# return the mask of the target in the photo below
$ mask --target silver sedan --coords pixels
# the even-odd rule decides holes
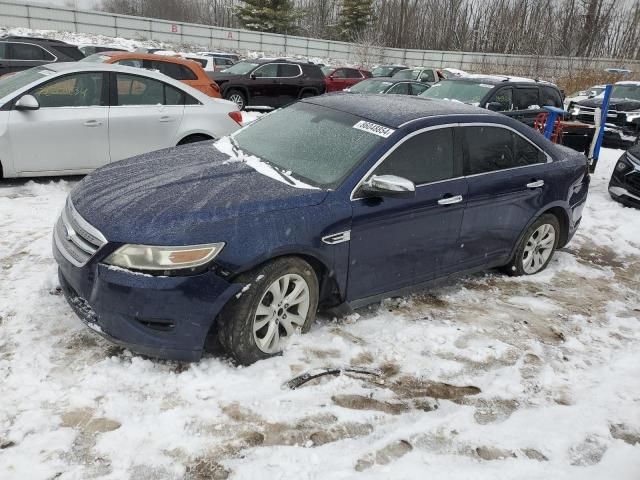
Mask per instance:
[[[226,136],[240,127],[241,115],[234,103],[210,97],[161,73],[116,65],[83,63],[58,63],[34,68],[0,79],[0,178],[79,174],[85,174],[100,166],[139,154],[187,143]]]

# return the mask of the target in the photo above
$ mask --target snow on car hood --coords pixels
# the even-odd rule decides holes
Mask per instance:
[[[291,185],[285,181],[261,173],[253,166],[223,153],[211,142],[203,142],[145,154],[100,168],[83,179],[71,193],[72,202],[80,214],[91,224],[100,230],[108,240],[144,244],[180,244],[211,229],[212,224],[249,215],[258,215],[277,210],[296,208],[319,204],[328,195],[326,191]]]

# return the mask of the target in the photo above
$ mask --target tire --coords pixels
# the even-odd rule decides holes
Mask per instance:
[[[549,214],[543,214],[530,226],[522,237],[512,260],[502,269],[507,273],[513,276],[534,275],[544,270],[549,264],[558,245],[561,231],[559,222],[556,216]]]
[[[182,139],[177,145],[179,146],[204,141],[211,140],[212,138],[205,135],[197,134],[193,134],[195,135],[190,135]]]
[[[308,90],[304,91],[303,91],[300,96],[300,99],[303,99],[313,97],[318,95],[315,92]]]
[[[247,99],[245,95],[242,91],[235,89],[231,89],[226,92],[224,98],[237,104],[239,109],[240,110],[244,110],[247,105]]]
[[[249,285],[241,293],[233,297],[223,309],[218,318],[218,336],[223,349],[240,364],[245,365],[280,354],[283,346],[281,339],[289,337],[299,331],[306,333],[314,321],[318,304],[319,285],[316,273],[308,263],[297,257],[282,257],[241,276],[235,281]],[[285,302],[287,296],[297,302],[291,305]]]

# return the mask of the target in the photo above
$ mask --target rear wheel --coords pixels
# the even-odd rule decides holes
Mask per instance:
[[[295,257],[285,257],[269,263],[239,278],[237,283],[246,283],[248,287],[230,301],[220,314],[218,335],[223,348],[240,363],[247,365],[259,360],[273,356],[281,352],[285,343],[290,337],[299,332],[307,332],[314,319],[318,303],[318,280],[314,270],[307,262]]]
[[[179,142],[177,146],[184,145],[199,142],[209,140],[211,140],[211,137],[201,134],[195,134],[186,137]]]
[[[236,89],[232,89],[225,93],[225,99],[236,103],[239,109],[242,110],[246,107],[247,101],[245,95],[240,91]]]
[[[312,91],[308,90],[301,93],[300,98],[302,99],[311,97],[316,96],[316,93]]]
[[[545,269],[551,260],[558,244],[561,230],[558,219],[553,214],[544,214],[533,223],[527,230],[522,238],[512,261],[504,268],[507,273],[515,276],[536,274]]]

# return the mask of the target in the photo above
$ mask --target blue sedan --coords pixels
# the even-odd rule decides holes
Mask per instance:
[[[355,308],[389,296],[405,294],[452,275],[499,267],[514,275],[534,275],[548,266],[555,250],[567,244],[579,226],[590,180],[585,156],[548,142],[537,132],[506,116],[463,104],[400,96],[339,94],[307,99],[265,116],[228,138],[146,154],[101,168],[84,178],[72,191],[54,231],[54,254],[58,263],[61,286],[71,306],[90,328],[136,352],[157,357],[193,361],[201,357],[207,335],[217,335],[224,348],[240,363],[247,364],[279,353],[288,337],[308,330],[319,308],[349,305]]]

